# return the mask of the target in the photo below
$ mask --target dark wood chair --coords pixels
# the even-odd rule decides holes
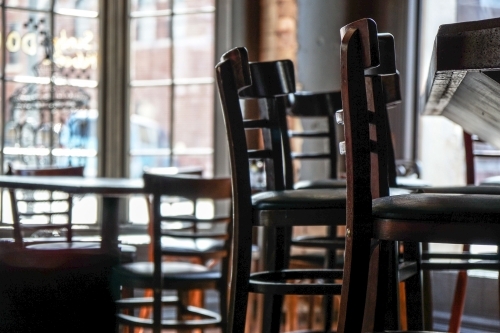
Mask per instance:
[[[469,244],[498,244],[500,240],[500,197],[491,195],[424,193],[388,197],[389,184],[387,174],[387,143],[385,113],[380,111],[384,103],[381,79],[376,76],[365,76],[365,70],[379,65],[376,23],[370,19],[361,19],[342,28],[341,60],[343,112],[339,113],[339,121],[344,122],[347,181],[347,229],[345,262],[338,332],[360,332],[392,330],[399,330],[397,284],[401,276],[398,266],[409,263],[418,274],[407,285],[408,330],[422,330],[422,300],[420,283],[420,243],[425,242]],[[398,250],[401,243],[405,249],[401,255]]]
[[[291,230],[292,226],[330,226],[343,225],[345,221],[345,189],[333,190],[316,189],[312,190],[300,190],[286,189],[283,159],[281,121],[285,114],[286,95],[295,92],[295,85],[292,62],[288,60],[256,63],[249,63],[246,48],[236,48],[225,53],[216,67],[217,79],[230,150],[233,187],[233,209],[234,223],[232,272],[228,330],[232,332],[242,332],[245,326],[248,293],[264,293],[263,325],[262,332],[278,332],[280,328],[283,295],[297,294],[308,295],[331,295],[340,293],[340,285],[332,281],[342,277],[342,270],[314,269],[288,269]],[[250,184],[249,159],[263,159],[265,163],[267,190],[253,195]],[[251,273],[250,269],[253,228],[259,226],[263,228],[262,253],[265,271]],[[259,119],[244,119],[240,105],[242,100],[258,100],[260,113]],[[246,138],[246,130],[256,130],[261,134],[264,148],[260,150],[248,150]],[[319,279],[325,279],[322,283],[314,282]]]
[[[332,178],[309,181],[300,181],[294,184],[295,189],[314,188],[341,188],[346,186],[346,179],[337,179],[337,156],[338,152],[334,121],[336,110],[341,109],[340,92],[324,92],[320,93],[306,92],[297,92],[290,100],[287,115],[294,118],[324,117],[328,130],[304,131],[291,131],[286,128],[282,131],[289,135],[284,137],[284,157],[291,156],[291,158],[285,158],[286,170],[292,170],[291,160],[295,158],[304,159],[328,159]],[[327,244],[331,249],[334,243],[338,245],[337,249],[328,251],[326,256],[322,253],[292,256],[292,262],[299,260],[306,264],[323,265],[329,268],[342,268],[343,258],[345,225],[328,231],[326,236],[303,235],[292,239],[292,245],[313,248],[322,248]],[[392,108],[401,102],[401,95],[399,83],[399,74],[396,69],[394,40],[391,34],[378,34],[381,59],[381,65],[369,71],[369,75],[379,75],[382,82],[386,109]],[[396,160],[392,143],[391,133],[388,116],[387,119],[387,126],[389,145],[387,157],[389,183],[391,188],[391,194],[399,194],[398,189],[402,189],[404,194],[409,190],[418,190],[423,187],[431,186],[426,182],[413,176],[419,172],[416,164],[410,161]],[[297,152],[288,154],[291,150],[293,138],[299,138],[315,140],[320,139],[326,140],[325,144],[330,149],[326,151],[301,153]],[[327,298],[324,304],[326,327],[330,327],[331,302]],[[400,171],[403,167],[405,172]],[[293,181],[289,177],[288,181]]]
[[[87,250],[92,251],[100,248],[100,237],[94,237],[74,236],[74,226],[72,219],[73,195],[64,192],[38,191],[9,189],[13,223],[14,242],[20,247],[42,250]],[[84,177],[84,166],[56,167],[38,167],[16,166],[9,163],[7,174],[22,176],[49,176],[53,177],[68,176]],[[132,262],[136,257],[136,246],[120,244],[120,262]]]
[[[159,332],[163,329],[200,329],[214,327],[219,327],[225,332],[227,308],[228,260],[230,231],[228,227],[230,222],[231,180],[227,178],[215,178],[209,179],[191,175],[164,175],[145,172],[143,176],[147,193],[152,193],[153,203],[153,235],[152,242],[154,251],[153,261],[137,262],[121,265],[116,270],[115,279],[122,287],[122,298],[117,301],[119,323],[130,328],[137,327],[151,328],[155,332]],[[201,199],[212,199],[217,213],[212,217],[201,217],[195,210],[192,214],[172,216],[162,213],[163,197],[178,197],[195,203]],[[189,304],[187,294],[194,291],[209,289],[217,290],[219,294],[220,311],[216,312]],[[175,231],[169,228],[165,228],[165,224],[173,221],[192,225],[192,228]],[[175,307],[177,315],[176,319],[166,319],[161,315],[165,306]],[[164,261],[166,255],[199,259],[203,263],[193,263],[189,261]],[[153,297],[139,297],[133,294],[133,289],[153,289]],[[152,308],[152,318],[145,318],[136,308]],[[218,247],[212,247],[209,251],[205,249],[205,241],[211,244],[214,240],[220,243]],[[208,267],[204,264],[209,260],[218,260],[217,267]],[[183,251],[173,245],[177,242],[188,243],[189,246],[182,246]],[[177,295],[169,296],[164,294],[165,290],[176,291]],[[211,228],[203,228],[211,224]],[[221,214],[221,209],[226,212]]]
[[[55,237],[68,242],[73,242],[72,208],[73,202],[73,196],[63,192],[37,191],[9,189],[12,213],[14,232],[14,238],[16,242],[23,243],[26,237],[39,238],[40,236]],[[7,174],[11,175],[30,176],[74,176],[83,177],[84,166],[59,168],[59,167],[40,168],[16,167],[9,163]],[[47,235],[43,235],[44,231]]]

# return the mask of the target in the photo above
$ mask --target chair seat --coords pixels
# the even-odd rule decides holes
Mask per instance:
[[[500,176],[493,176],[485,179],[481,182],[481,185],[500,185]]]
[[[294,184],[294,189],[323,189],[342,188],[346,188],[346,180],[344,179],[322,179],[318,180],[306,180],[300,181]]]
[[[375,231],[378,237],[385,239],[392,239],[391,225],[395,223],[399,224],[398,233],[402,234],[401,225],[407,223],[407,230],[405,238],[400,240],[413,240],[425,234],[426,242],[434,242],[467,244],[471,243],[478,244],[495,244],[500,232],[500,197],[492,195],[470,194],[436,194],[425,193],[386,197],[374,199],[372,209],[375,220]],[[428,230],[430,223],[435,232],[431,234],[425,231],[420,235],[420,230]],[[426,228],[420,228],[421,224]]]
[[[96,242],[74,241],[76,242],[52,242],[42,243],[27,245],[26,248],[44,250],[60,250],[83,249],[93,249],[101,247],[101,242],[94,241]],[[136,247],[131,245],[117,244],[121,252],[136,252]]]
[[[396,182],[398,186],[398,187],[409,188],[415,188],[428,187],[432,186],[430,183],[418,178],[408,177],[396,177]]]
[[[346,179],[322,179],[320,180],[312,180],[300,181],[294,184],[294,189],[323,189],[342,188],[346,188]],[[425,187],[429,187],[432,185],[424,180],[418,178],[404,177],[397,177],[396,182],[399,187],[406,188],[415,189]],[[500,176],[497,180],[497,185],[500,185]]]
[[[80,241],[76,241],[74,242],[55,242],[39,243],[28,245],[26,245],[26,249],[34,250],[55,251],[67,250],[74,251],[88,251],[92,252],[101,248],[101,243],[97,241],[90,242]],[[120,263],[129,263],[134,261],[137,255],[137,248],[131,245],[119,244],[120,254]]]
[[[200,289],[212,287],[215,280],[220,279],[222,274],[218,271],[210,270],[206,267],[202,265],[183,262],[162,262],[162,268],[163,282],[167,289],[191,289],[194,282]],[[125,286],[132,285],[136,288],[150,288],[153,283],[153,277],[154,263],[150,262],[135,262],[121,265],[115,269],[115,273],[119,276],[120,283]]]
[[[500,186],[492,186],[493,184],[489,185],[485,184],[483,185],[449,186],[437,187],[421,188],[420,191],[424,193],[448,193],[469,194],[475,194],[496,195],[500,195]]]
[[[88,249],[86,250],[100,249],[101,245],[100,242],[48,242],[46,243],[39,243],[27,245],[26,246],[27,249],[46,250],[52,250],[56,251],[63,250],[83,250]]]
[[[275,191],[269,191],[258,193],[252,196],[252,202],[254,209],[259,210],[302,209],[346,208],[346,190],[345,189],[314,189]],[[413,190],[400,188],[390,188],[390,195],[407,195],[414,192]]]
[[[394,196],[378,198],[373,200],[373,215],[378,218],[396,219],[403,220],[419,220],[429,221],[438,219],[441,222],[466,222],[468,223],[478,221],[492,223],[500,223],[500,197],[487,195],[475,194],[466,195],[464,194],[437,194],[426,193],[422,194],[417,194]],[[481,217],[480,221],[477,216]]]
[[[164,253],[184,255],[200,255],[210,253],[212,254],[224,250],[224,241],[222,240],[204,238],[200,239],[183,239],[168,237],[164,237],[162,240],[162,250]]]
[[[345,208],[346,194],[345,188],[343,189],[317,189],[301,190],[269,191],[258,193],[252,196],[252,204],[255,210],[260,210],[302,209],[307,208],[313,209],[318,208]]]

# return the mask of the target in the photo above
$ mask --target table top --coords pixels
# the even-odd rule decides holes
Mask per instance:
[[[92,193],[106,195],[115,195],[138,194],[144,193],[144,183],[142,179],[118,178],[96,177],[96,178],[72,176],[18,176],[0,175],[0,187],[34,190],[56,190],[76,194],[85,194]]]
[[[63,176],[24,176],[0,175],[0,187],[33,190],[42,190],[61,191],[76,194],[88,194],[92,193],[107,196],[134,194],[145,194],[143,178],[137,178],[133,179],[129,178],[93,177]],[[158,167],[144,169],[148,172],[165,175],[188,174],[194,174],[201,175],[203,168],[198,166],[187,166],[183,167]]]
[[[500,18],[451,24],[440,26],[435,41],[427,84],[427,101],[423,111],[423,115],[442,115],[463,127],[465,131],[477,135],[482,139],[500,147],[500,110],[498,106],[500,102]]]

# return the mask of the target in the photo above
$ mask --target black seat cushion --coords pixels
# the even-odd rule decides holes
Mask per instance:
[[[294,184],[294,189],[323,189],[342,188],[346,188],[346,180],[344,179],[322,179],[318,180],[306,180],[300,181]]]
[[[346,179],[322,179],[320,180],[308,180],[300,181],[294,184],[294,189],[323,189],[342,188],[346,187]],[[406,177],[397,177],[396,180],[398,187],[414,189],[429,187],[432,185],[430,183],[418,178]],[[500,176],[498,179],[497,185],[500,185]]]
[[[53,251],[59,251],[63,250],[68,251],[75,251],[92,253],[97,250],[100,251],[101,247],[101,242],[87,242],[83,241],[67,242],[62,241],[60,242],[54,242],[38,243],[27,245],[26,249],[36,250]],[[137,253],[137,249],[135,246],[123,244],[118,244],[120,251],[120,263],[127,263],[132,262],[136,259]]]
[[[482,185],[476,186],[477,185],[455,186],[448,186],[438,187],[422,188],[420,192],[427,193],[448,193],[471,194],[481,194],[496,195],[500,195],[500,186],[494,186],[484,184],[486,185]]]
[[[302,190],[269,191],[258,193],[252,196],[252,202],[254,209],[260,210],[307,209],[336,208],[345,208],[346,204],[346,193],[345,189],[313,189],[307,190]]]
[[[464,194],[429,194],[425,193],[397,196],[385,197],[373,200],[372,208],[374,219],[373,237],[379,239],[390,240],[447,243],[496,245],[500,234],[500,196],[496,195]]]
[[[430,183],[418,178],[408,177],[396,177],[396,183],[398,187],[407,188],[424,188],[429,187],[432,185]]]
[[[162,251],[170,253],[177,253],[180,255],[195,255],[200,254],[213,253],[224,250],[224,241],[219,239],[212,239],[206,238],[194,239],[184,238],[162,237]]]
[[[439,194],[421,193],[415,194],[385,197],[374,199],[372,208],[373,216],[382,219],[426,221],[436,221],[439,223],[456,222],[475,223],[473,222],[496,223],[500,224],[500,196],[473,194]]]
[[[221,278],[221,272],[214,270],[210,270],[206,267],[202,265],[185,262],[163,262],[162,265],[163,282],[166,289],[191,289],[194,282],[200,289],[207,288],[213,288],[214,281]],[[124,286],[132,286],[135,288],[150,288],[152,285],[154,265],[152,262],[135,262],[117,266],[114,273],[118,274],[120,283]]]
[[[500,185],[500,176],[492,176],[487,178],[481,182],[481,185]]]
[[[212,239],[206,238],[192,239],[186,238],[182,239],[169,237],[162,237],[162,254],[178,257],[196,257],[203,261],[218,258],[222,258],[228,255],[228,251],[225,247],[224,241],[220,239]]]

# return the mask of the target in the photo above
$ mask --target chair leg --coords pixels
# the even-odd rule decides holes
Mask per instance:
[[[390,241],[380,241],[379,250],[380,248],[379,265],[380,268],[377,286],[377,291],[374,328],[375,331],[392,330],[400,330],[399,309],[399,290],[397,245],[396,242]]]
[[[129,298],[133,297],[133,290],[134,289],[130,288],[123,287],[121,293],[121,297],[124,298]],[[122,330],[122,333],[134,333],[133,327],[129,326],[124,326]],[[132,315],[134,310],[135,309],[124,309],[122,310],[124,314]]]
[[[467,283],[468,280],[467,271],[458,271],[458,273],[453,302],[452,303],[451,315],[449,323],[449,327],[448,331],[452,333],[459,333],[461,325],[461,321],[464,309]],[[464,244],[462,252],[466,252],[470,251],[470,244]]]
[[[406,287],[405,282],[400,282],[399,285],[399,290],[400,312],[400,316],[401,330],[405,331],[408,330],[407,306],[406,301]]]
[[[423,312],[424,330],[433,330],[433,314],[432,291],[431,272],[428,270],[422,272],[423,296]],[[429,252],[429,247],[428,243],[422,243],[422,252]]]
[[[267,261],[265,264],[266,269],[273,270],[279,270],[288,267],[290,246],[292,232],[291,228],[278,228],[274,229],[268,229],[265,238],[267,241],[266,255]],[[276,333],[280,331],[282,314],[283,303],[284,297],[281,295],[264,295],[263,318],[262,333]],[[276,244],[282,244],[278,248]]]
[[[294,331],[298,329],[298,318],[297,311],[298,313],[299,296],[297,295],[287,295],[285,298],[285,310],[286,308],[285,317],[286,321],[285,322],[285,326],[284,330],[287,331]]]
[[[324,332],[330,332],[332,325],[333,303],[333,295],[324,295],[323,300]],[[336,249],[332,250],[326,250],[326,259],[325,266],[330,269],[335,268],[336,264]],[[337,227],[328,227],[328,238],[333,239],[339,236],[337,232]]]
[[[378,276],[376,270],[378,267],[378,247],[372,247],[368,238],[361,237],[348,237],[346,240],[346,245],[341,300],[341,305],[339,313],[339,318],[337,332],[357,332],[364,331],[365,323],[362,321],[371,315],[365,316],[362,310],[366,308],[366,312],[370,314],[374,311],[371,303],[366,304],[367,298],[368,277],[369,267],[374,277]],[[374,290],[368,290],[369,295]],[[370,322],[366,326],[372,326]],[[373,330],[371,327],[367,330]],[[356,265],[351,264],[356,262]]]
[[[419,268],[417,274],[409,278],[405,282],[406,305],[407,309],[407,320],[408,330],[423,330],[424,326],[423,317],[424,308],[423,310],[422,281],[422,275]],[[421,248],[421,243],[416,243],[406,242],[404,245],[404,257],[406,261],[417,261],[417,267],[420,266]]]

